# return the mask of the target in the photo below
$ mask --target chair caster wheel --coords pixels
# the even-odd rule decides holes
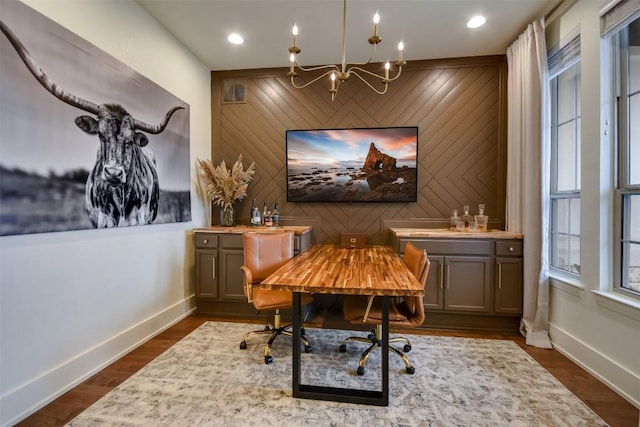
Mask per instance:
[[[411,366],[406,368],[406,372],[409,374],[414,374],[415,372],[415,370],[413,366]]]
[[[357,369],[357,375],[361,376],[364,375],[365,370],[364,367],[360,366]]]
[[[265,356],[264,359],[265,364],[271,364],[273,360],[272,356],[268,355],[269,356]]]
[[[403,351],[406,353],[410,351],[411,351],[412,348],[411,345],[406,344],[405,346],[404,344]]]
[[[344,353],[346,352],[346,344],[341,344],[339,347],[339,352]]]
[[[367,335],[367,338],[371,340],[371,339],[375,339],[375,335],[371,333]]]
[[[306,353],[310,353],[312,350],[312,346],[310,345],[305,345],[304,348],[304,352]]]
[[[242,341],[239,346],[239,348],[244,350],[245,349],[247,348],[247,344],[246,341]]]

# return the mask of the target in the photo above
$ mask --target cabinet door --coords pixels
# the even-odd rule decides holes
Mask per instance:
[[[219,249],[220,263],[220,292],[223,294],[219,297],[226,300],[235,300],[246,301],[246,296],[244,295],[243,284],[244,276],[240,268],[244,263],[244,254],[242,249]]]
[[[445,259],[445,285],[444,306],[445,310],[450,310],[476,312],[490,312],[492,307],[491,300],[491,291],[492,287],[491,274],[491,257],[467,257],[447,256]]]
[[[521,258],[496,258],[496,275],[494,309],[496,313],[507,314],[522,314],[523,294],[523,262]]]
[[[429,256],[430,263],[429,272],[426,280],[425,287],[424,303],[425,309],[432,310],[442,310],[444,307],[444,295],[443,291],[444,285],[444,256]]]
[[[214,299],[218,297],[218,289],[217,250],[210,250],[195,250],[196,260],[195,259],[196,270],[196,280],[195,293],[196,297],[209,298]]]

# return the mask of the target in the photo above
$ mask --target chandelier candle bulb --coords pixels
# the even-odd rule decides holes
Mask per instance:
[[[297,25],[294,24],[293,29],[292,27],[293,42],[293,46],[296,47],[298,31],[298,29]]]
[[[388,80],[389,78],[389,74],[390,64],[388,60],[385,64],[385,80]]]
[[[376,11],[376,13],[373,18],[374,26],[374,37],[377,36],[378,36],[378,29],[379,19],[379,15]]]
[[[403,53],[404,45],[402,41],[398,43],[399,61],[401,64],[403,61]]]

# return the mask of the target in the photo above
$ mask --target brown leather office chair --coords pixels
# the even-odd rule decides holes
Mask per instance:
[[[366,337],[351,336],[343,340],[339,348],[339,352],[346,352],[346,342],[351,341],[367,343],[371,345],[362,353],[357,370],[357,375],[364,375],[366,361],[372,351],[382,346],[382,298],[359,296],[346,296],[343,300],[343,312],[344,318],[354,324],[368,323],[376,325],[375,329]],[[389,327],[419,327],[425,319],[423,296],[413,297],[392,298],[390,302],[389,315]],[[407,242],[403,260],[420,283],[425,284],[430,265],[426,251],[418,249],[410,243]],[[405,364],[407,374],[413,374],[415,370],[405,353],[411,351],[411,343],[406,337],[395,337],[389,339],[389,350],[401,357]],[[392,343],[406,342],[402,351],[392,346]]]
[[[247,349],[246,338],[253,334],[269,334],[270,337],[264,351],[264,360],[267,365],[273,361],[270,351],[274,340],[280,335],[292,336],[291,324],[282,327],[281,322],[280,309],[292,308],[292,292],[278,291],[264,289],[259,286],[260,282],[265,279],[290,260],[294,253],[294,237],[292,232],[271,233],[247,232],[243,234],[244,250],[244,264],[241,268],[244,274],[244,292],[248,300],[258,311],[265,310],[275,310],[274,323],[268,323],[264,329],[249,332],[244,335],[240,344],[240,349]],[[312,348],[304,336],[304,327],[301,334],[305,352],[310,352]],[[306,304],[312,301],[312,297],[304,293],[301,297],[301,303]]]

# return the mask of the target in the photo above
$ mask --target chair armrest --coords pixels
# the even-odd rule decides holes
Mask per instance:
[[[243,289],[249,303],[253,303],[253,283],[251,270],[244,265],[240,267],[244,274]]]

